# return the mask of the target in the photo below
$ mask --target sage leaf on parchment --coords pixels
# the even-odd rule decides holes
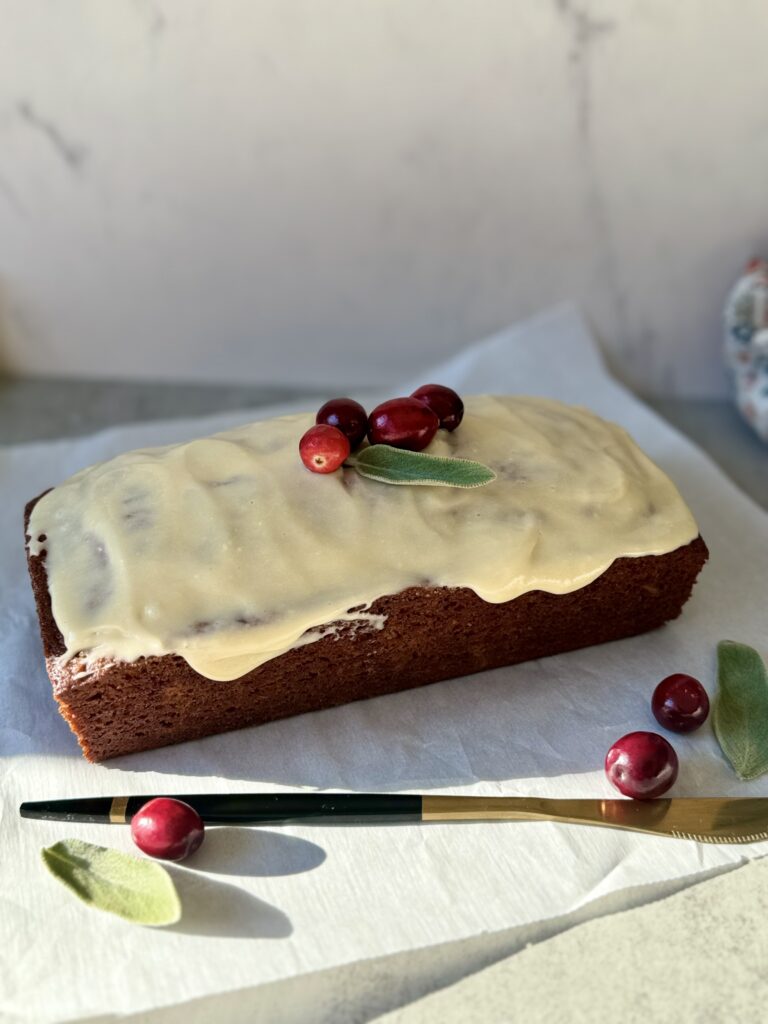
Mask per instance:
[[[496,480],[496,474],[488,467],[481,463],[461,458],[436,456],[421,452],[413,452],[382,444],[377,444],[362,449],[347,462],[361,475],[367,478],[390,484],[401,485],[446,486],[462,488],[476,488]]]
[[[75,839],[65,839],[42,851],[42,858],[49,871],[82,900],[89,905],[114,914],[134,923],[158,926],[174,924],[181,918],[181,906],[173,881],[165,868],[155,862],[134,857],[124,853]]]
[[[744,780],[754,779],[768,771],[768,676],[764,662],[758,652],[749,646],[731,641],[721,641],[718,646],[718,691],[714,704],[713,721],[715,734],[724,753],[739,777]]]

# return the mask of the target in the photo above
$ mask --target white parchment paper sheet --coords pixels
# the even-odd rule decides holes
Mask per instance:
[[[23,553],[21,514],[25,501],[83,466],[133,447],[191,438],[249,419],[248,414],[118,428],[86,439],[9,447],[0,453],[0,1012],[9,1020],[54,1022],[107,1013],[127,1013],[256,985],[378,956],[468,938],[560,915],[624,887],[673,879],[759,856],[766,847],[718,847],[581,827],[534,824],[211,830],[197,858],[174,870],[185,907],[182,923],[169,930],[142,929],[84,907],[45,873],[38,850],[68,835],[131,850],[127,828],[21,821],[16,806],[23,799],[108,794],[317,788],[559,796],[612,796],[601,765],[610,742],[629,730],[655,727],[648,701],[656,681],[675,670],[693,673],[713,692],[716,641],[726,637],[752,644],[766,654],[768,518],[698,450],[610,379],[580,318],[566,307],[501,333],[403,385],[403,394],[425,380],[439,380],[469,394],[486,391],[540,394],[582,404],[623,425],[677,483],[696,514],[712,557],[681,619],[650,635],[94,766],[85,762],[53,702],[44,668]],[[736,780],[707,726],[700,735],[673,738],[682,766],[673,795],[768,795],[768,778],[747,784]]]

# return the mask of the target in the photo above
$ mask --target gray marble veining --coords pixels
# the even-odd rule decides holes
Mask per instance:
[[[68,137],[54,121],[44,116],[26,99],[20,99],[16,105],[16,111],[19,118],[24,124],[34,131],[42,135],[53,148],[55,152],[72,171],[79,172],[88,156],[88,150],[86,146]]]

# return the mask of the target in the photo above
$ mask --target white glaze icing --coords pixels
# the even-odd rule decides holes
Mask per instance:
[[[393,486],[364,479],[349,468],[327,476],[308,473],[298,457],[298,440],[314,419],[309,413],[251,424],[187,444],[132,452],[82,471],[38,501],[30,521],[31,553],[45,551],[52,610],[70,656],[82,652],[88,665],[103,657],[130,661],[143,656],[179,653],[200,673],[213,679],[233,679],[296,645],[307,632],[342,619],[364,619],[371,601],[415,585],[469,587],[487,602],[505,602],[533,589],[562,594],[586,586],[621,556],[661,555],[693,540],[699,532],[692,515],[669,478],[645,456],[624,431],[584,409],[538,398],[481,396],[467,399],[464,423],[452,434],[440,430],[427,451],[479,460],[495,469],[498,479],[481,489]]]

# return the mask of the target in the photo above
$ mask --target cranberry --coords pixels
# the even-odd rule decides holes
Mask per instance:
[[[387,401],[376,407],[370,415],[368,422],[368,437],[372,444],[382,443],[398,448],[419,451],[425,448],[432,440],[439,426],[439,418],[426,404],[412,397],[402,397]]]
[[[663,795],[674,783],[678,774],[678,758],[673,748],[665,738],[655,733],[643,731],[637,731],[626,735],[613,744],[605,758],[605,771],[612,784],[624,795],[636,799],[650,799]]]
[[[331,425],[341,430],[349,440],[351,449],[356,448],[366,436],[367,430],[367,413],[361,404],[349,398],[338,398],[330,400],[323,405],[317,414],[316,423]]]
[[[133,840],[142,851],[152,857],[173,861],[182,860],[197,850],[203,842],[204,834],[204,824],[199,814],[189,805],[179,800],[163,797],[157,797],[144,804],[131,820],[131,832]]]
[[[653,693],[652,702],[652,711],[659,724],[672,731],[686,733],[698,729],[705,721],[709,712],[709,701],[707,693],[700,682],[689,675],[679,673],[668,676],[660,682]]]
[[[302,437],[299,446],[300,456],[305,466],[313,472],[324,474],[333,472],[341,466],[350,453],[350,442],[343,432],[336,427],[325,424],[319,424],[310,428]]]
[[[441,428],[452,431],[458,427],[462,420],[464,412],[464,405],[459,395],[450,388],[436,384],[426,384],[417,389],[411,396],[427,405],[438,416]]]

